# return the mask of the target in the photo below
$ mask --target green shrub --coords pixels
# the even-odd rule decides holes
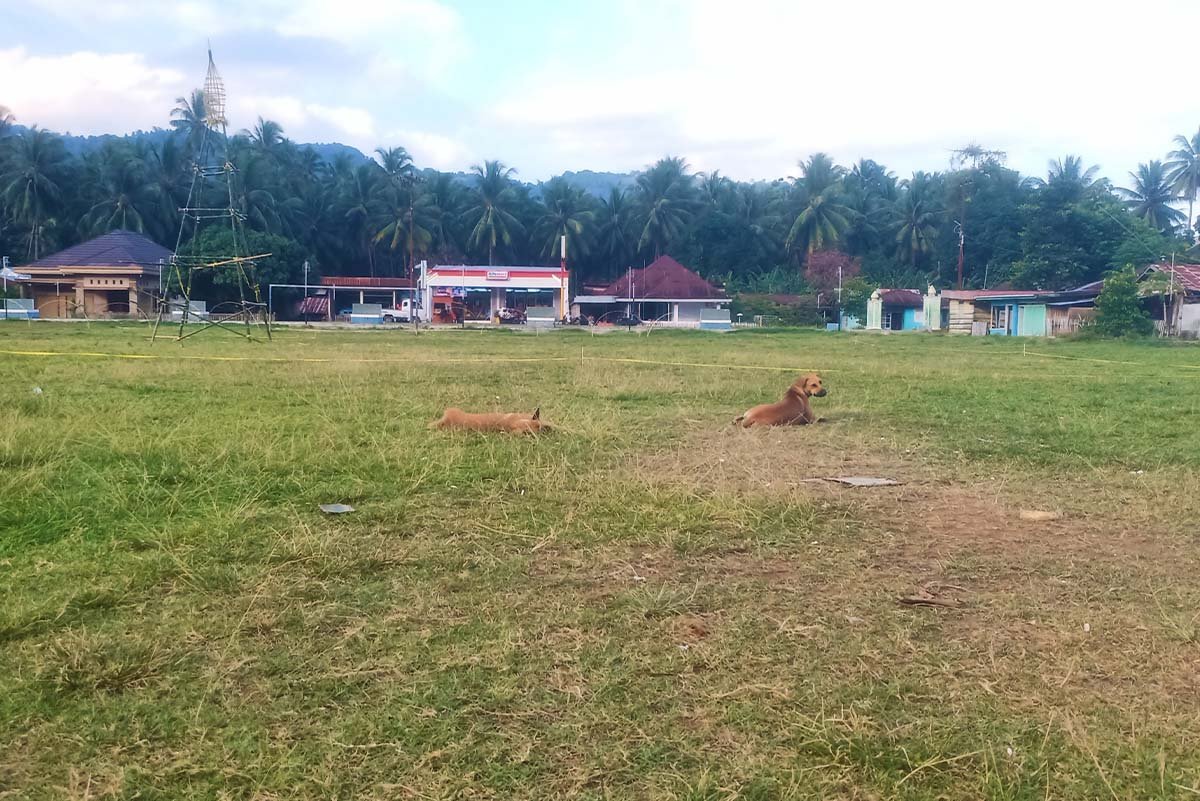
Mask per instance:
[[[757,316],[776,319],[774,323],[781,326],[815,326],[824,324],[824,320],[818,307],[816,295],[783,296],[786,301],[779,296],[752,294],[742,294],[735,297],[731,305],[731,311],[735,321],[738,314],[743,314],[743,322],[751,322]]]
[[[1096,301],[1096,312],[1095,329],[1098,334],[1108,337],[1133,336],[1143,336],[1151,334],[1154,330],[1153,322],[1144,310],[1139,296],[1136,271],[1130,266],[1125,269],[1109,272],[1106,277],[1103,288]]]

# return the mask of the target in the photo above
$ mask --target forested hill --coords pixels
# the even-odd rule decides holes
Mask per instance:
[[[155,128],[149,131],[137,131],[126,134],[75,135],[68,133],[57,134],[70,155],[81,157],[117,143],[142,144],[158,147],[176,132],[171,129]],[[300,150],[311,149],[325,162],[331,163],[340,156],[348,157],[355,165],[368,161],[368,157],[355,147],[335,142],[333,143],[300,143],[296,145]],[[11,132],[15,135],[22,135],[27,129],[20,125],[12,125]]]

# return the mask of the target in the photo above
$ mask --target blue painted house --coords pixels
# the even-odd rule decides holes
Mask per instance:
[[[924,329],[924,304],[923,295],[916,290],[904,289],[880,289],[882,304],[882,317],[881,322],[883,330],[903,331],[920,330]]]
[[[1056,298],[1059,293],[1037,290],[1020,291],[1008,290],[947,290],[942,293],[943,299],[949,303],[949,333],[1015,336],[1046,336],[1052,332],[1048,322],[1047,305]]]

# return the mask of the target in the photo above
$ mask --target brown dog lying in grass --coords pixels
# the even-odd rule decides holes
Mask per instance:
[[[760,425],[772,426],[787,425],[805,425],[821,421],[814,415],[809,402],[809,397],[824,397],[827,393],[818,374],[811,373],[800,377],[789,387],[782,400],[774,403],[764,404],[753,407],[734,420],[735,424],[745,427]]]
[[[446,409],[442,417],[431,424],[431,428],[485,432],[496,432],[520,434],[536,434],[551,430],[551,426],[540,419],[540,407],[536,408],[532,414],[520,413],[469,413],[457,408],[451,407]]]

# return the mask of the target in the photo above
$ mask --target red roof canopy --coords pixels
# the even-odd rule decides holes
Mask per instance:
[[[382,287],[391,288],[411,288],[413,283],[411,278],[403,277],[373,277],[351,276],[325,276],[321,278],[321,286],[360,288]]]
[[[669,256],[664,254],[645,268],[630,270],[597,294],[616,297],[652,300],[727,300],[725,292],[707,281]]]

